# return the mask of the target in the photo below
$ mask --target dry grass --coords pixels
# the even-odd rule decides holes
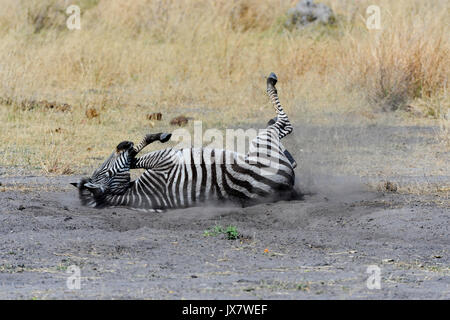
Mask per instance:
[[[406,183],[399,183],[388,181],[379,182],[374,184],[370,184],[370,188],[375,190],[379,192],[386,192],[406,194],[427,195],[439,195],[446,199],[449,199],[450,190],[450,186],[434,182],[429,182],[424,179],[421,181],[414,181]]]
[[[382,30],[368,35],[366,42],[354,37],[351,45],[346,53],[345,70],[351,72],[350,78],[352,85],[360,86],[367,90],[369,100],[386,109],[394,110],[417,98],[428,98],[444,95],[450,70],[448,62],[449,56],[448,26],[444,21],[449,18],[448,9],[445,5],[438,11],[439,7],[438,2],[432,3],[427,3],[419,1],[397,1],[389,6],[382,6],[391,17],[382,21]]]
[[[125,139],[137,139],[148,131],[170,130],[168,120],[181,114],[201,120],[208,126],[222,127],[231,124],[262,122],[273,116],[264,93],[264,77],[274,70],[280,77],[280,93],[288,111],[312,118],[317,121],[327,112],[345,112],[361,108],[358,112],[369,114],[375,109],[398,109],[410,104],[418,106],[422,115],[440,119],[444,131],[448,129],[449,98],[447,94],[449,69],[449,9],[447,0],[352,1],[324,0],[337,13],[337,22],[331,26],[318,26],[298,32],[283,30],[284,13],[296,3],[288,0],[270,1],[242,0],[229,1],[185,0],[153,1],[85,0],[73,1],[82,7],[81,31],[68,31],[66,26],[65,1],[0,0],[0,109],[2,148],[0,155],[0,165],[23,166],[49,173],[64,173],[79,172],[83,167],[93,165],[110,152],[115,144]],[[379,4],[382,15],[382,31],[368,31],[365,27],[365,8],[372,4]],[[58,105],[70,105],[70,110],[63,111],[47,107],[42,103],[34,103],[32,108],[23,108],[29,102],[53,101]],[[163,119],[155,129],[145,115],[161,111]],[[307,110],[301,105],[305,100],[316,107]]]

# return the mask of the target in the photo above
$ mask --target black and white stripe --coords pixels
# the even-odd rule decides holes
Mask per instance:
[[[116,150],[93,175],[91,179],[79,183],[80,194],[86,195],[88,190],[92,195],[90,200],[85,199],[84,204],[97,207],[102,206],[122,206],[158,210],[193,206],[199,203],[226,200],[236,201],[242,204],[249,204],[260,201],[268,201],[292,196],[294,183],[294,164],[286,155],[286,151],[279,140],[292,132],[292,126],[279,101],[275,86],[277,78],[272,72],[267,81],[267,91],[277,113],[277,119],[263,130],[251,141],[248,154],[244,155],[228,150],[209,148],[192,148],[176,149],[170,148],[148,153],[138,158],[135,156],[146,146],[155,141],[167,142],[171,135],[163,134],[147,135],[136,147],[130,142],[120,143]],[[130,169],[146,169],[136,181],[130,181]]]

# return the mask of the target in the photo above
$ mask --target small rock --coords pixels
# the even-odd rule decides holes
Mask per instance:
[[[186,125],[191,118],[186,117],[182,115],[172,119],[170,122],[171,125],[184,126]]]
[[[69,216],[65,218],[64,221],[67,221],[72,220],[72,217]]]
[[[392,192],[396,192],[398,188],[396,184],[392,182],[388,181],[386,181],[384,185],[385,190],[388,191]]]
[[[389,263],[394,262],[394,259],[383,259],[382,262],[385,263]]]
[[[404,109],[405,111],[411,113],[415,116],[419,117],[423,117],[424,115],[422,111],[417,107],[412,105],[408,105],[404,107]]]
[[[85,113],[86,117],[89,119],[95,118],[99,116],[99,114],[95,108],[88,108]]]
[[[294,28],[300,29],[308,25],[313,24],[319,23],[327,24],[331,24],[335,22],[335,17],[333,11],[329,7],[322,3],[315,4],[313,0],[302,0],[297,3],[295,7],[288,10],[287,14],[288,18],[285,25],[288,28],[296,27]]]
[[[26,208],[22,205],[21,204],[18,208],[18,210],[22,211],[23,210]]]
[[[146,116],[148,120],[152,120],[161,121],[162,119],[162,113],[158,112],[156,113],[147,114],[147,116]]]
[[[191,275],[191,278],[197,278],[199,277],[195,275]]]

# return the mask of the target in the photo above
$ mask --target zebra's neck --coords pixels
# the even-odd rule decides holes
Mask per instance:
[[[108,206],[131,206],[132,202],[132,198],[131,196],[132,190],[134,187],[134,183],[131,183],[129,188],[125,190],[123,194],[117,195],[107,195],[105,198],[105,202],[106,202]]]
[[[163,184],[159,185],[149,182],[157,182],[155,177],[148,171],[146,171],[136,180],[130,183],[130,187],[122,194],[118,195],[108,195],[105,200],[109,206],[124,206],[134,208],[159,209],[170,207],[170,206],[164,198]]]

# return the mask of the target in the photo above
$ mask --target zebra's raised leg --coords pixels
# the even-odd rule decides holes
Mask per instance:
[[[254,161],[258,159],[269,158],[274,157],[278,158],[280,153],[286,158],[290,157],[289,162],[292,160],[292,156],[287,156],[285,154],[285,148],[281,143],[280,139],[292,132],[292,126],[279,101],[276,88],[277,78],[275,74],[271,73],[267,79],[267,92],[277,113],[277,117],[269,120],[266,130],[261,131],[255,139],[251,143],[247,157],[249,161]],[[295,165],[295,160],[292,164]]]
[[[267,92],[275,109],[277,113],[277,117],[268,122],[270,123],[273,121],[275,122],[272,124],[268,127],[274,128],[278,133],[279,139],[281,139],[293,131],[293,128],[290,122],[279,101],[277,90],[275,86],[277,82],[277,76],[272,72],[267,79]]]
[[[292,126],[289,121],[287,116],[282,108],[278,98],[277,91],[275,87],[277,80],[277,76],[272,72],[267,79],[267,91],[276,110],[278,115],[282,114],[282,118],[278,117],[273,118],[268,121],[267,126],[274,128],[279,132],[279,140],[292,131]],[[291,163],[293,168],[294,168],[298,165],[288,150],[286,150],[280,141],[280,147],[286,157]]]
[[[164,143],[170,140],[172,134],[168,133],[158,133],[156,134],[147,134],[138,145],[134,146],[134,156],[138,154],[140,152],[148,145],[156,141],[161,141],[159,142]]]
[[[297,164],[295,160],[288,150],[286,149],[285,148],[281,142],[280,140],[279,142],[280,148],[283,152],[286,157],[290,162],[291,163],[293,168],[297,168]],[[270,119],[267,124],[268,128],[269,127],[276,123],[277,119],[276,117],[271,119]]]
[[[145,158],[145,156],[137,158],[136,159],[136,155],[140,152],[147,146],[152,143],[156,141],[160,141],[162,143],[169,141],[171,137],[171,133],[159,133],[155,134],[147,134],[138,145],[135,146],[131,155],[132,156],[130,169],[133,169],[144,168],[149,165]]]
[[[280,146],[286,157],[291,163],[293,168],[296,168],[297,166],[297,164],[295,160],[288,150],[284,148],[284,147],[281,142],[279,142]],[[267,124],[268,128],[269,127],[277,122],[277,117],[270,119]]]

